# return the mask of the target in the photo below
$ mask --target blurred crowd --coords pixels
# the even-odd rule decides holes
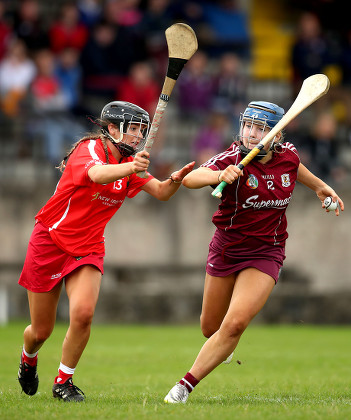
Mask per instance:
[[[249,100],[266,98],[248,98],[248,88],[253,79],[249,71],[252,52],[252,38],[247,7],[237,0],[202,1],[198,0],[84,0],[47,2],[43,0],[0,0],[0,144],[3,150],[11,150],[14,158],[40,158],[56,165],[60,162],[71,144],[92,128],[86,116],[97,114],[105,103],[112,100],[130,101],[144,108],[153,116],[163,82],[168,60],[168,52],[164,32],[172,23],[182,21],[192,26],[198,36],[199,50],[187,64],[177,83],[173,103],[176,109],[171,117],[177,120],[176,125],[189,128],[186,133],[178,134],[187,136],[187,159],[195,159],[198,165],[231,143],[238,130],[238,118]],[[319,175],[337,182],[343,180],[346,170],[337,148],[350,144],[351,114],[350,98],[351,80],[351,29],[324,27],[323,17],[308,9],[305,5],[319,2],[302,2],[291,55],[293,97],[299,89],[303,80],[311,74],[329,72],[336,87],[327,102],[323,102],[307,129],[299,119],[287,129],[287,137],[301,149],[302,159]],[[162,150],[162,138],[167,139],[167,130],[164,126],[159,133],[158,149]],[[155,165],[156,176],[162,175],[162,165]],[[5,148],[10,141],[14,147]]]

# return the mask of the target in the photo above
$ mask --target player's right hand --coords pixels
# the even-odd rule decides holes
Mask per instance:
[[[227,184],[231,184],[237,179],[241,176],[243,175],[243,171],[238,168],[237,166],[233,165],[229,165],[227,168],[222,171],[219,177],[219,180],[220,182],[225,181]]]
[[[142,172],[147,170],[149,166],[150,162],[149,157],[149,153],[145,151],[141,151],[135,154],[134,160],[130,163],[132,163],[132,169],[133,173]]]

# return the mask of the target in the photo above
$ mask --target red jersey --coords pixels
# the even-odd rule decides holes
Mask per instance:
[[[239,177],[233,184],[227,185],[223,192],[222,201],[218,209],[214,214],[212,220],[215,226],[222,230],[234,230],[248,237],[259,238],[269,244],[283,246],[288,235],[287,230],[286,209],[291,200],[297,177],[297,173],[300,160],[296,149],[291,143],[287,142],[282,145],[282,153],[274,153],[272,159],[264,164],[257,161],[252,161],[243,169],[243,176]],[[233,143],[226,151],[215,156],[202,165],[213,170],[223,170],[231,164],[237,165],[243,158],[237,144]]]
[[[81,51],[85,45],[88,39],[89,34],[88,30],[84,25],[80,23],[76,25],[70,29],[65,28],[64,25],[59,22],[53,24],[49,31],[49,35],[51,48],[56,54],[62,51],[66,48],[72,48]]]
[[[111,183],[102,185],[92,182],[88,175],[88,170],[95,165],[107,164],[103,145],[100,139],[92,139],[80,143],[69,158],[65,169],[53,195],[35,217],[48,227],[51,236],[56,245],[67,253],[74,256],[84,256],[91,253],[103,253],[105,249],[104,242],[104,230],[107,223],[121,206],[126,197],[133,197],[140,192],[142,186],[153,178],[150,174],[146,179],[140,178],[135,173]],[[133,161],[133,157],[123,158],[118,162],[109,150],[109,164],[116,164]]]

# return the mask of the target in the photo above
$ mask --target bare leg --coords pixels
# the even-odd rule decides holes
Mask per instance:
[[[86,265],[79,268],[66,278],[66,291],[69,299],[70,315],[70,324],[63,343],[61,363],[71,368],[75,368],[84,350],[89,339],[92,321],[99,293],[101,281],[101,272],[93,266]]]
[[[219,328],[228,310],[233,292],[235,281],[235,276],[234,274],[224,277],[214,277],[206,273],[203,297],[201,320],[201,328],[204,336],[208,338],[214,334]]]
[[[62,282],[54,287],[51,291],[43,293],[36,293],[28,291],[28,297],[31,320],[31,324],[27,326],[24,332],[24,348],[29,353],[34,353],[39,350],[48,337],[51,335],[56,321],[56,312],[62,286]]]
[[[206,376],[230,355],[236,347],[242,334],[250,322],[254,317],[263,307],[274,287],[274,280],[269,276],[254,268],[249,268],[240,272],[237,276],[230,304],[227,312],[220,327],[206,342],[200,351],[197,358],[189,372],[198,380],[202,379]]]

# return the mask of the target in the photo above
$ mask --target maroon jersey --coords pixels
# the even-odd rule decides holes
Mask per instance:
[[[255,237],[273,245],[283,246],[288,235],[287,230],[286,209],[291,200],[297,177],[297,173],[300,160],[296,149],[293,144],[287,142],[282,145],[282,153],[274,153],[272,159],[264,164],[257,161],[252,161],[243,169],[243,176],[239,177],[233,184],[227,185],[223,192],[222,201],[218,209],[214,214],[212,220],[215,226],[222,230],[234,230],[248,237]],[[226,151],[211,158],[201,166],[207,167],[213,170],[223,170],[231,164],[237,165],[243,158],[237,144],[233,143]]]

